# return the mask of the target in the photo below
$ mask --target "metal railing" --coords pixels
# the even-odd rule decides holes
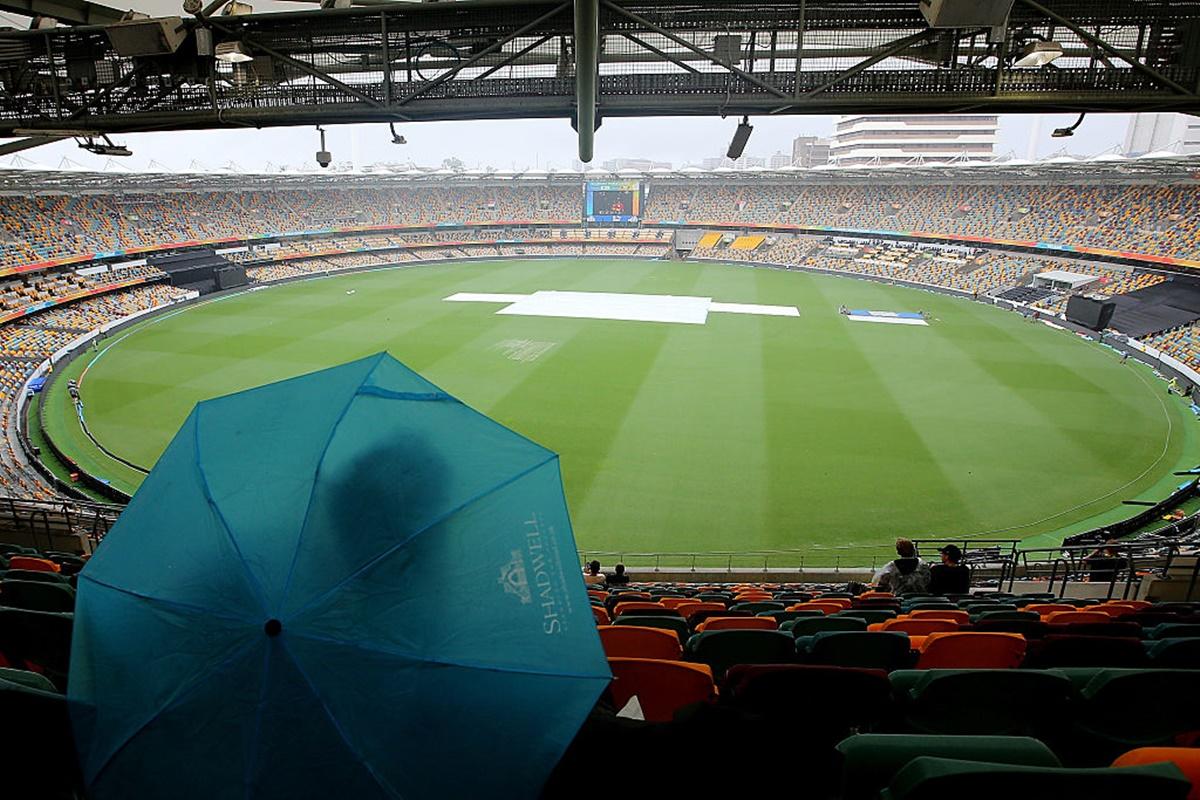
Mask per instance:
[[[1175,558],[1179,556],[1184,543],[1177,540],[1155,540],[1138,542],[1117,542],[1101,545],[1066,545],[1058,547],[1022,549],[1016,552],[1014,560],[1006,575],[1008,590],[1012,591],[1018,576],[1027,580],[1048,579],[1047,593],[1055,594],[1057,584],[1057,597],[1064,597],[1069,582],[1081,582],[1107,584],[1106,599],[1112,599],[1118,585],[1122,586],[1121,599],[1128,599],[1135,594],[1144,574],[1166,575]],[[1096,575],[1107,576],[1107,580],[1093,580]]]
[[[5,497],[0,499],[0,537],[5,532],[28,535],[38,547],[44,542],[47,550],[57,549],[56,536],[83,536],[94,547],[112,527],[119,515],[121,507],[89,502],[64,500],[42,501]]]

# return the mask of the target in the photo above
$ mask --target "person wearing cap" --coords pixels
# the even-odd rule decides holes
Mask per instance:
[[[941,556],[941,564],[932,566],[930,570],[931,574],[929,592],[936,595],[951,594],[968,594],[970,590],[971,576],[970,568],[960,563],[963,555],[961,549],[952,543],[939,549]]]

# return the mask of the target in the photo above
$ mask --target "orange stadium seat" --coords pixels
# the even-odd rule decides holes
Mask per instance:
[[[929,634],[920,642],[917,669],[960,669],[964,668],[981,669],[1017,668],[1024,657],[1027,646],[1024,637],[1019,634],[983,632],[947,632]]]
[[[666,660],[679,660],[682,654],[682,648],[678,636],[672,631],[654,628],[635,626],[600,626],[598,630],[606,655],[611,658],[616,657],[644,658]]]
[[[902,617],[868,625],[868,631],[894,631],[906,633],[911,636],[922,636],[939,632],[952,632],[958,630],[959,625],[951,620],[932,618],[920,618]]]
[[[1200,748],[1192,747],[1142,747],[1130,751],[1120,756],[1112,764],[1113,768],[1161,763],[1172,763],[1185,775],[1192,785],[1191,791],[1188,795],[1188,800],[1200,800]]]
[[[15,570],[25,570],[43,572],[52,572],[56,573],[61,571],[61,567],[52,561],[44,558],[14,555],[9,560],[9,568]]]

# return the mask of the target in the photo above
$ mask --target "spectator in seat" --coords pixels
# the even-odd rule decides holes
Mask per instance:
[[[890,591],[899,595],[907,593],[920,593],[928,591],[930,583],[930,566],[916,555],[916,548],[912,541],[906,538],[896,539],[895,547],[898,557],[886,565],[876,574],[874,582],[879,590]]]
[[[947,594],[969,594],[971,579],[971,572],[970,568],[960,563],[963,556],[961,549],[953,543],[939,549],[942,563],[931,567],[930,574],[929,593],[938,595]]]
[[[617,564],[613,573],[607,574],[606,581],[609,586],[626,585],[629,583],[629,578],[625,571],[625,566],[622,564]]]
[[[1119,570],[1125,566],[1125,559],[1120,557],[1116,546],[1118,540],[1111,538],[1084,559],[1089,573],[1088,578],[1089,582],[1102,583],[1110,583],[1116,580]]]
[[[588,564],[584,574],[584,578],[586,586],[604,586],[606,583],[606,576],[600,572],[601,565],[598,560],[593,560]]]

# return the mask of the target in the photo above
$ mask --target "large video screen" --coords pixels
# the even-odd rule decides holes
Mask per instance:
[[[587,182],[585,188],[584,219],[588,222],[619,222],[630,223],[639,221],[642,201],[642,191],[641,182],[634,180],[623,181]]]

